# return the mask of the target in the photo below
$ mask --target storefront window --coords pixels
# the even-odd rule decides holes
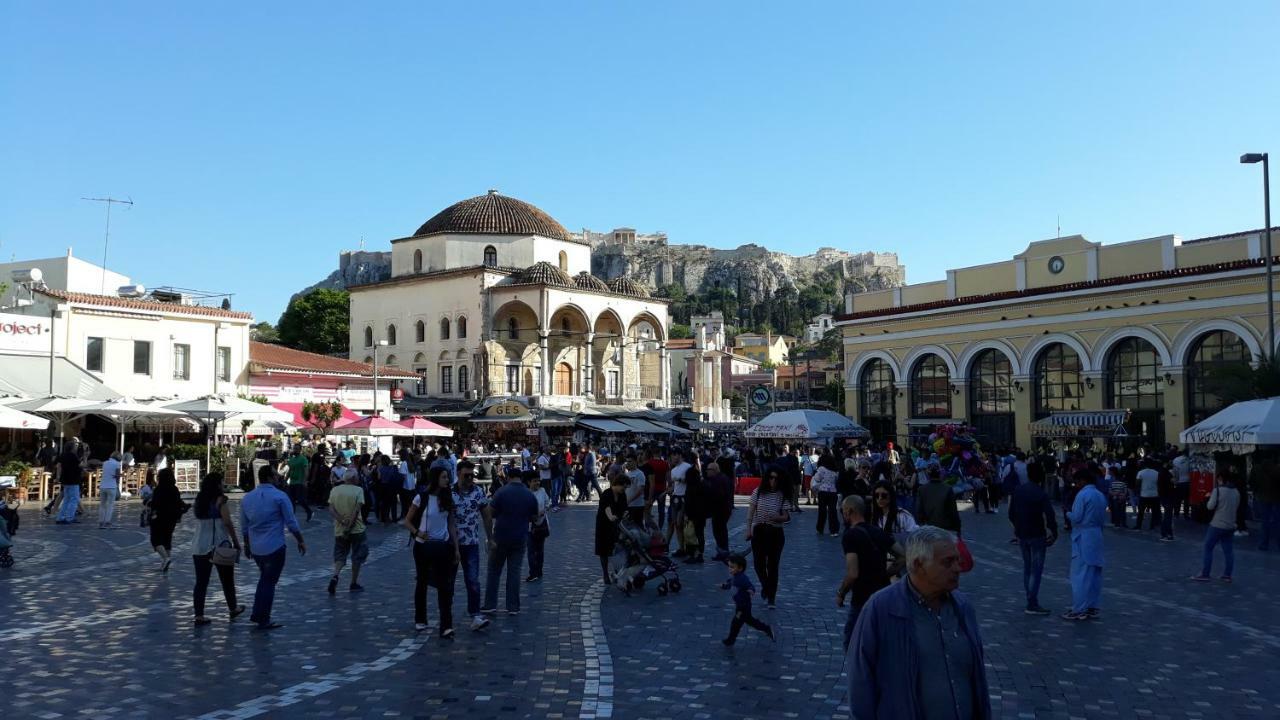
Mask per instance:
[[[1200,337],[1192,348],[1188,362],[1187,384],[1189,400],[1188,424],[1198,423],[1223,408],[1224,403],[1220,395],[1222,375],[1227,368],[1246,366],[1252,361],[1251,353],[1240,336],[1228,331],[1215,331]]]
[[[969,379],[970,405],[970,420],[982,440],[999,445],[1012,443],[1014,439],[1013,384],[1011,363],[1005,354],[995,349],[988,349],[980,353],[971,365]]]
[[[1155,348],[1145,339],[1133,337],[1121,341],[1111,351],[1107,359],[1107,402],[1109,408],[1129,410],[1131,414],[1125,428],[1131,438],[1144,438],[1148,442],[1163,442],[1163,379],[1159,364],[1160,360]]]
[[[1080,358],[1074,350],[1062,343],[1055,343],[1042,350],[1034,364],[1035,414],[1037,419],[1050,415],[1052,411],[1075,410],[1080,409],[1080,401],[1083,394],[1083,387]]]
[[[912,371],[910,383],[911,401],[911,413],[913,418],[951,418],[951,397],[949,368],[938,355],[928,355],[918,361]]]
[[[885,360],[873,359],[863,367],[859,380],[859,390],[860,398],[859,419],[876,440],[883,441],[895,439],[896,433],[895,399],[896,389],[893,371]]]

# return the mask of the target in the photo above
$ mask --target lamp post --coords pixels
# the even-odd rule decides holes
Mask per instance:
[[[372,413],[373,417],[378,417],[378,353],[380,347],[385,347],[389,344],[387,340],[377,340],[373,346],[373,409]]]
[[[1265,352],[1268,357],[1272,357],[1276,349],[1272,265],[1273,252],[1271,238],[1271,228],[1269,202],[1269,153],[1245,153],[1240,158],[1240,163],[1245,164],[1255,164],[1261,162],[1263,166],[1264,204],[1265,262],[1267,304],[1268,344]]]

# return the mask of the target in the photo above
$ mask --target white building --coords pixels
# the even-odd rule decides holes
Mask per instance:
[[[570,407],[575,399],[620,405],[668,404],[670,379],[666,358],[667,304],[633,281],[623,277],[607,283],[590,274],[591,248],[586,241],[572,237],[559,222],[530,204],[492,192],[451,205],[423,224],[412,236],[392,240],[392,274],[389,280],[351,287],[350,358],[371,363],[377,351],[380,364],[413,371],[424,378],[415,392],[435,398],[476,399],[494,395],[537,396],[544,405]]]
[[[0,282],[9,282],[14,271],[25,271],[35,268],[41,271],[41,279],[46,286],[55,290],[83,293],[114,295],[120,287],[129,285],[131,281],[129,277],[107,269],[88,261],[73,256],[72,249],[68,248],[66,256],[6,263],[0,263]]]
[[[824,313],[813,317],[810,324],[806,325],[805,332],[805,340],[807,344],[815,344],[821,341],[828,331],[834,327],[833,322],[833,315]]]

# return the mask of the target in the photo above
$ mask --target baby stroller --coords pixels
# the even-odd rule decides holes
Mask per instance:
[[[660,529],[649,520],[640,525],[625,519],[619,524],[617,543],[612,565],[614,585],[628,595],[643,588],[647,582],[659,580],[657,591],[660,596],[680,592],[681,586],[676,563],[668,556],[665,539]]]

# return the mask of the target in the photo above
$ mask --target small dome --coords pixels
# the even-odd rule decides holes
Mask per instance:
[[[446,208],[428,220],[415,232],[414,236],[447,234],[539,235],[550,238],[569,241],[573,240],[567,230],[551,216],[531,204],[499,194],[496,190],[490,190],[487,194],[460,201]]]
[[[574,280],[566,273],[550,263],[545,261],[541,261],[517,273],[512,277],[512,284],[543,284],[553,286],[571,288],[575,286]]]
[[[607,292],[610,290],[609,286],[603,281],[586,271],[582,271],[573,278],[574,285],[580,289]]]
[[[625,276],[621,276],[608,282],[608,289],[617,294],[626,295],[641,298],[646,298],[650,297],[649,291],[637,282]]]

